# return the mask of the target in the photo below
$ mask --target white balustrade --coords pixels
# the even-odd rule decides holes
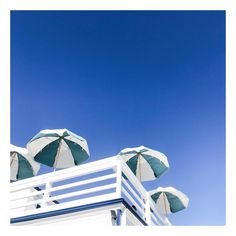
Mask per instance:
[[[148,193],[140,182],[135,176],[124,161],[117,156],[108,158],[74,167],[61,170],[37,176],[27,179],[14,182],[10,184],[10,197],[12,218],[30,215],[78,206],[104,201],[122,198],[130,205],[134,212],[145,221],[147,225],[165,225],[169,224],[162,215],[159,214],[155,204]],[[123,216],[122,225],[124,225],[125,220],[126,210],[122,211]],[[38,187],[43,188],[39,191]]]

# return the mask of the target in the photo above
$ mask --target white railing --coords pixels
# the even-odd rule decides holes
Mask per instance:
[[[10,190],[11,212],[11,217],[14,218],[62,209],[115,199],[122,198],[133,208],[134,212],[145,221],[147,225],[169,225],[168,221],[164,216],[160,215],[153,201],[148,193],[126,164],[119,158],[115,156],[101,160],[66,169],[57,171],[50,173],[11,183]]]
[[[119,160],[121,164],[122,168],[122,171],[126,178],[122,176],[121,182],[122,189],[122,193],[124,197],[136,210],[142,219],[149,225],[168,225],[170,224],[165,216],[164,216],[159,213],[157,208],[149,193],[146,190],[127,165],[126,163],[121,160]]]

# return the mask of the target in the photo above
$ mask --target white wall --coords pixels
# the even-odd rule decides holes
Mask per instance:
[[[46,224],[55,225],[75,225],[92,226],[90,225],[97,226],[110,226],[115,225],[115,221],[112,219],[111,210],[115,211],[120,208],[110,206],[110,207],[97,208],[95,209],[79,212],[66,214],[58,216],[49,217],[36,220],[28,221],[12,224],[13,225],[48,225]],[[127,211],[126,217],[127,217],[125,221],[127,225],[142,225],[140,222],[131,212]]]

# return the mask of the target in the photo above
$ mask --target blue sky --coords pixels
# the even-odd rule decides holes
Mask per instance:
[[[219,11],[110,11],[106,12],[78,11],[65,12],[13,11],[11,15],[11,143],[23,147],[40,129],[53,128],[67,128],[88,140],[91,155],[89,162],[117,154],[122,148],[143,145],[160,151],[167,154],[171,169],[158,180],[145,183],[147,190],[162,186],[173,186],[185,192],[190,198],[189,208],[170,217],[174,225],[225,225],[225,11]],[[40,173],[47,172],[47,168],[42,167]]]

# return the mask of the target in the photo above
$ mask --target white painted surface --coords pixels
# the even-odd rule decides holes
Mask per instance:
[[[43,198],[43,196],[41,193],[41,191],[39,191],[33,188],[27,188],[29,189],[24,189],[15,193],[14,195],[14,199],[17,199],[13,202],[16,204],[22,206],[15,209],[14,210],[14,215],[23,216],[25,212],[29,211],[33,211],[37,209],[36,204],[32,204],[32,202],[37,201],[41,202]],[[47,202],[48,206],[55,205],[55,203],[51,201]],[[27,196],[24,198],[22,198],[22,196]]]
[[[99,208],[97,208],[90,210],[62,215],[50,217],[40,219],[18,223],[13,224],[14,226],[23,225],[37,226],[42,225],[59,225],[63,226],[64,225],[68,226],[72,225],[81,226],[116,226],[116,222],[112,217],[111,210],[117,212],[118,209],[122,209],[123,212],[121,217],[121,224],[125,226],[126,225],[139,225],[141,226],[142,224],[134,215],[121,204],[117,204],[115,205]]]
[[[135,209],[137,214],[150,225],[164,225],[169,224],[157,208],[149,193],[145,189],[141,183],[124,162],[116,156],[114,157],[108,158],[74,167],[50,173],[11,183],[10,191],[11,211],[11,218],[26,216],[74,207],[116,199],[122,198]],[[43,194],[39,196],[32,189],[37,186],[45,186],[44,190],[37,192]],[[101,215],[101,220],[100,225],[107,221],[107,215]],[[136,219],[132,219],[133,216],[126,220],[130,224],[137,223]],[[60,204],[51,204],[53,200],[59,200]],[[127,178],[127,180],[122,177],[122,171]],[[36,208],[36,204],[40,204],[41,208]],[[59,182],[61,183],[59,186],[55,185]],[[64,181],[73,181],[69,183]],[[45,221],[50,221],[49,217],[48,220]],[[80,221],[78,218],[76,221]]]

